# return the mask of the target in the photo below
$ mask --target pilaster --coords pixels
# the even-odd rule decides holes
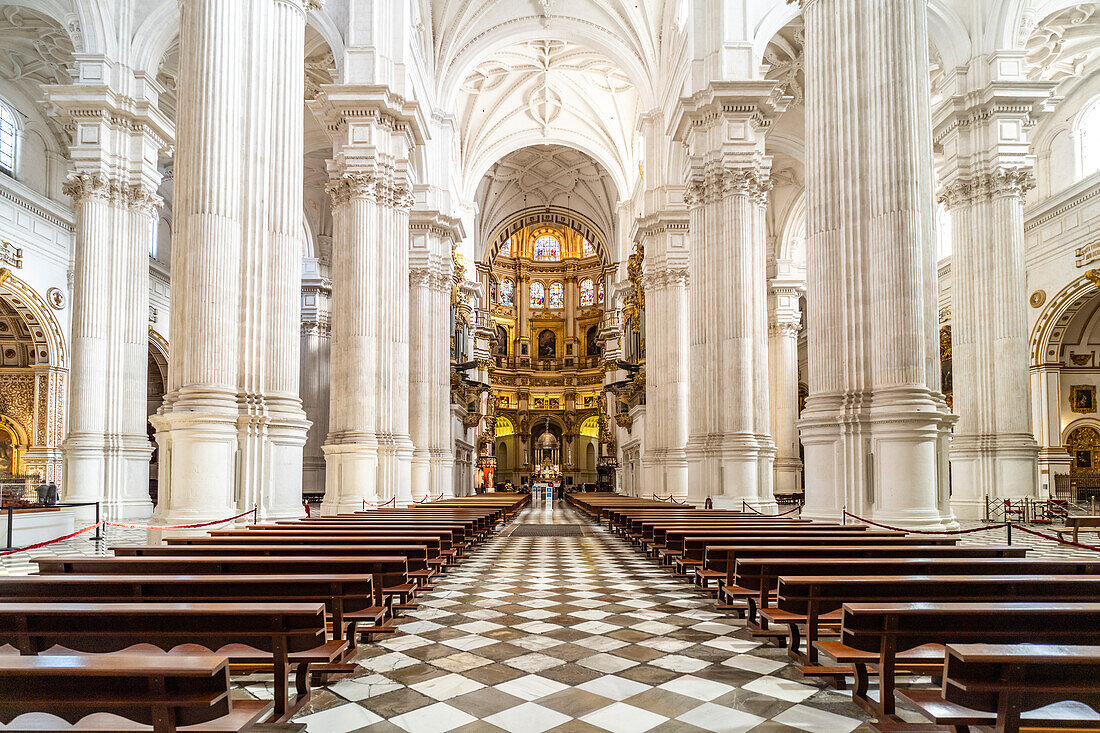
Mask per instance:
[[[700,496],[728,496],[763,505],[774,505],[772,480],[775,449],[769,424],[766,274],[766,248],[763,215],[769,189],[771,158],[763,153],[765,134],[789,100],[781,97],[775,83],[766,81],[719,82],[688,98],[682,99],[671,128],[687,148],[687,192],[685,197],[690,213],[691,243],[689,265],[691,284],[689,293],[691,386],[689,435],[686,450],[689,466],[689,484]]]
[[[776,278],[769,282],[769,342],[772,427],[777,452],[774,467],[774,485],[776,494],[790,494],[802,492],[802,463],[799,452],[799,442],[796,424],[798,417],[798,338],[802,325],[800,298],[805,292],[805,286],[800,282]]]
[[[1029,360],[1024,249],[1023,210],[1025,193],[1035,185],[1027,133],[1049,102],[1056,84],[1025,79],[1022,59],[973,59],[969,67],[956,73],[956,83],[964,88],[972,83],[980,88],[956,94],[938,111],[933,139],[944,151],[943,177],[939,197],[950,213],[952,230],[954,408],[960,417],[951,442],[952,507],[960,517],[971,519],[982,517],[985,500],[1036,496],[1038,446],[1030,426]]]

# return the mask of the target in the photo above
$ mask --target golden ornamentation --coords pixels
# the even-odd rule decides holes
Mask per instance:
[[[1079,366],[1085,366],[1091,361],[1094,352],[1092,352],[1081,354],[1070,352],[1070,358],[1073,364]]]
[[[1046,292],[1040,288],[1032,293],[1029,298],[1029,304],[1034,308],[1039,308],[1046,302],[1047,296]]]
[[[645,299],[643,281],[644,245],[638,244],[628,259],[628,279],[631,285],[631,289],[624,299],[622,311],[627,328],[636,333],[640,333],[641,315],[645,308]]]
[[[1093,475],[1100,474],[1100,433],[1095,428],[1087,426],[1081,426],[1070,432],[1066,439],[1066,449],[1072,458],[1070,466],[1070,473],[1076,475]]]
[[[1083,276],[1096,287],[1100,287],[1100,270],[1096,269],[1092,269],[1085,272]]]

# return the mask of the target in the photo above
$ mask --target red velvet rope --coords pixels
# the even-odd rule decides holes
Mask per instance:
[[[371,503],[364,500],[363,501],[364,508],[369,507],[376,508],[382,508],[388,506],[392,503],[396,507],[396,497],[392,498],[392,499],[380,504]]]
[[[120,523],[107,521],[103,522],[104,525],[123,528],[138,529],[183,529],[198,528],[228,522],[245,516],[254,512],[256,508],[245,511],[232,517],[200,523],[184,525],[140,525]]]
[[[777,517],[787,516],[788,515],[800,511],[801,507],[796,507],[788,511],[771,515],[760,511],[753,506],[748,504],[743,499],[743,508],[745,507],[762,516]]]
[[[1014,524],[1013,527],[1034,535],[1063,544],[1069,545],[1095,551],[1100,552],[1100,546],[1096,546],[1064,539],[1055,535],[1051,535],[1027,528],[1021,525]]]
[[[846,511],[843,511],[844,515],[870,525],[890,530],[907,532],[913,534],[938,535],[950,535],[967,534],[976,532],[1000,529],[1010,525],[1004,523],[967,529],[933,531],[912,529],[887,525],[863,518]]]
[[[70,539],[84,533],[101,526],[104,522],[100,522],[91,525],[64,536],[15,549],[0,552],[0,556],[6,556],[39,548]]]

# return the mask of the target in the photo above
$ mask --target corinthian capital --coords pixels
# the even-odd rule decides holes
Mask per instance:
[[[1016,197],[1022,201],[1024,194],[1035,186],[1034,175],[1030,167],[1017,167],[999,166],[993,170],[969,176],[959,176],[943,187],[938,197],[938,201],[945,204],[949,210],[961,206],[998,197]]]
[[[346,172],[333,177],[325,189],[331,197],[334,208],[342,206],[353,198],[371,198],[376,194],[377,180],[372,174],[357,172]]]
[[[72,172],[64,183],[62,189],[65,194],[72,198],[74,205],[78,205],[86,200],[95,199],[106,201],[110,201],[119,197],[123,186],[122,182],[101,171],[91,172]]]

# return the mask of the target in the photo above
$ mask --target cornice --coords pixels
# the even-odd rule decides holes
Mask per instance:
[[[373,121],[395,132],[404,133],[410,146],[424,144],[430,137],[427,120],[420,104],[394,92],[384,85],[351,85],[327,84],[321,86],[317,96],[307,103],[332,138],[350,122],[359,121]]]
[[[1052,220],[1078,206],[1100,195],[1100,175],[1094,175],[1026,209],[1024,213],[1025,218],[1024,231],[1030,231]]]
[[[46,221],[70,233],[75,231],[74,216],[72,209],[39,194],[17,180],[4,175],[0,175],[0,197],[5,199]]]

